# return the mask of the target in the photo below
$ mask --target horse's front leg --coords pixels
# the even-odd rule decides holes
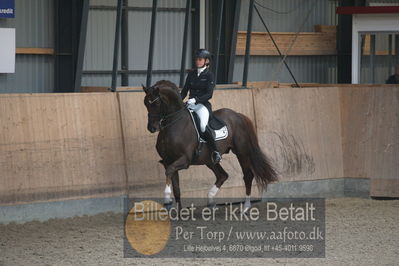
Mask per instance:
[[[208,206],[210,206],[214,207],[215,205],[215,203],[214,198],[220,189],[224,182],[228,179],[228,175],[225,171],[220,164],[212,165],[214,164],[207,164],[208,168],[210,168],[214,173],[217,179],[215,183],[209,191],[208,194]]]
[[[165,170],[166,180],[166,185],[164,193],[165,197],[164,199],[164,203],[166,206],[170,206],[172,202],[171,195],[172,191],[172,187],[171,187],[173,184],[173,191],[175,198],[176,201],[179,205],[181,207],[179,179],[178,171],[182,169],[187,169],[189,166],[189,160],[184,156],[182,156],[171,164],[165,166],[166,172]]]
[[[176,171],[169,179],[167,176],[166,181],[166,185],[164,193],[165,197],[164,196],[164,201],[165,205],[170,205],[172,202],[173,201],[171,197],[172,189],[173,187],[173,192],[176,203],[180,204],[181,203],[180,198],[179,176],[178,171]],[[170,184],[171,181],[171,186]]]

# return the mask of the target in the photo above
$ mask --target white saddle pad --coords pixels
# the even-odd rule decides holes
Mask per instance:
[[[214,130],[215,134],[215,141],[217,141],[225,139],[228,137],[228,131],[227,126],[225,126],[218,130]],[[189,109],[194,126],[197,132],[197,135],[200,142],[207,142],[201,138],[194,118],[192,113],[194,112],[193,110]]]
[[[228,130],[226,126],[222,127],[222,128],[218,130],[214,130],[215,134],[215,140],[218,141],[216,140],[221,140],[227,138],[228,134]]]

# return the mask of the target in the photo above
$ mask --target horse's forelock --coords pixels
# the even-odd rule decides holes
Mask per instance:
[[[180,93],[176,85],[173,83],[169,81],[159,81],[161,82],[157,82],[154,86],[154,88],[158,88],[160,96],[161,95],[162,95],[167,98],[169,102],[174,102],[178,104],[179,102],[182,103]]]
[[[175,83],[172,82],[168,80],[161,80],[156,83],[155,83],[154,87],[162,88],[166,87],[166,88],[168,87],[178,92],[179,91],[178,88]]]
[[[172,98],[180,98],[180,94],[178,93],[179,92],[170,87],[158,87],[159,89],[159,93],[163,95],[169,99]]]

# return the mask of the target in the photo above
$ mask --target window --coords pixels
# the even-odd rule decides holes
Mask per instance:
[[[396,59],[398,50],[399,40],[399,32],[365,32],[359,33],[360,41],[359,43],[360,47],[360,83],[375,84],[380,84],[385,83],[389,76],[394,74],[395,68],[395,64],[399,63]]]
[[[399,63],[399,14],[353,14],[352,42],[352,84],[363,83],[380,84],[385,83],[389,76],[393,74],[393,67]]]

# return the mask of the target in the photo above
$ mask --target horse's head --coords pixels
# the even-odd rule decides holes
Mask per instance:
[[[177,105],[180,107],[182,106],[182,101],[181,101],[177,86],[173,83],[169,81],[161,80],[154,85],[148,88],[142,85],[143,89],[146,94],[144,99],[144,103],[147,109],[148,113],[148,119],[147,128],[152,134],[160,130],[160,122],[164,115],[166,115],[170,109]]]
[[[154,86],[147,88],[143,85],[142,84],[143,89],[146,94],[145,98],[144,99],[144,104],[146,107],[148,112],[148,116],[147,129],[152,133],[153,133],[160,130],[161,108],[161,101],[159,92],[159,88]]]

